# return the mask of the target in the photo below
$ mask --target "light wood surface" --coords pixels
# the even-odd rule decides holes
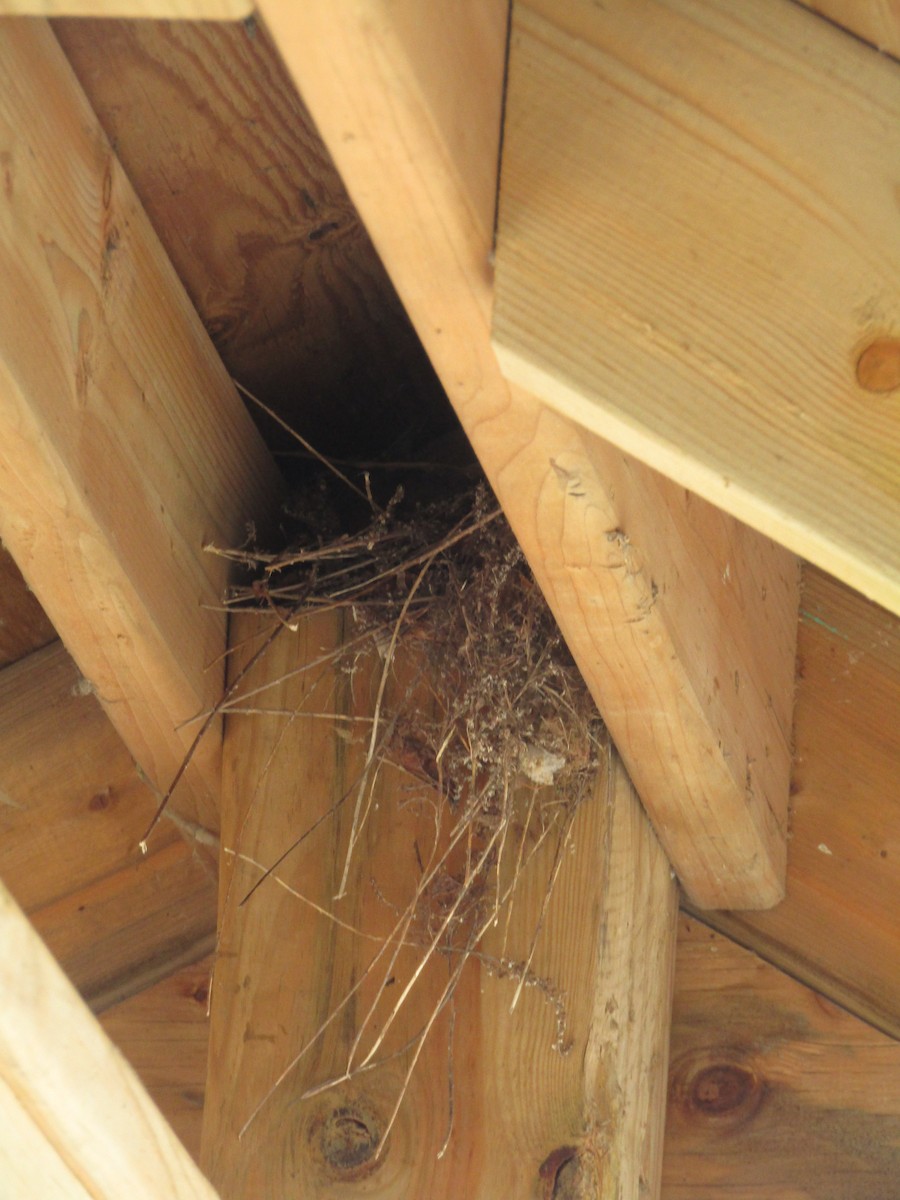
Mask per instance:
[[[305,1090],[341,1072],[359,1020],[372,998],[376,980],[364,972],[421,872],[418,853],[427,861],[435,829],[429,807],[413,804],[406,775],[385,766],[344,902],[334,904],[350,822],[349,808],[340,807],[275,872],[298,896],[271,878],[240,905],[261,872],[247,860],[271,865],[308,826],[354,786],[364,747],[337,734],[329,722],[300,715],[292,720],[262,716],[231,719],[226,732],[221,932],[212,993],[211,1042],[202,1160],[211,1178],[228,1198],[278,1193],[293,1172],[304,1178],[305,1195],[405,1197],[491,1197],[522,1194],[578,1177],[596,1183],[599,1195],[639,1196],[638,1171],[652,1194],[659,1158],[674,929],[674,886],[669,867],[621,771],[578,811],[531,969],[542,986],[526,987],[513,1014],[515,979],[495,977],[502,929],[486,940],[487,963],[470,960],[455,992],[452,1057],[448,1057],[448,1013],[440,1015],[412,1077],[381,1159],[373,1161],[372,1143],[386,1126],[408,1063],[408,1053],[304,1101]],[[295,670],[328,650],[336,636],[325,621],[278,639],[245,684],[282,681],[266,693],[266,707],[370,714],[377,679],[361,661],[351,680],[323,671],[315,683]],[[552,845],[525,870],[512,914],[507,957],[523,959],[544,898]],[[424,1026],[455,964],[441,958],[426,968],[402,1008],[386,1051],[397,1051]],[[305,1042],[336,1011],[322,1038],[277,1087],[239,1139],[238,1133]],[[388,996],[398,993],[421,961],[421,949],[410,947],[397,960]],[[246,641],[254,617],[236,621],[236,646]],[[357,979],[365,982],[346,1010],[337,1006]],[[351,928],[336,925],[308,903],[334,910]],[[350,1152],[334,1144],[340,1131],[351,1131]],[[573,1045],[565,1055],[552,1047],[561,1038]]]
[[[817,570],[805,570],[798,652],[799,674],[796,709],[794,793],[786,901],[769,913],[708,914],[718,927],[893,1036],[900,1039],[900,744],[900,620]]]
[[[27,587],[22,576],[10,554],[0,545],[0,669],[43,647],[56,638],[56,633],[33,594]]]
[[[667,1200],[861,1200],[894,1196],[900,1176],[900,1043],[876,1031],[697,921],[686,917],[680,922],[671,1048],[672,1054],[662,1196]]]
[[[479,214],[436,119],[442,105],[427,100],[428,39],[423,63],[410,65],[408,37],[394,26],[387,5],[349,4],[335,23],[329,5],[307,4],[302,11],[273,0],[261,10],[291,70],[535,572],[685,887],[700,904],[756,907],[774,903],[781,895],[787,778],[786,740],[790,719],[795,569],[790,558],[732,522],[721,523],[715,553],[697,545],[722,519],[707,506],[671,490],[661,519],[656,478],[597,439],[585,439],[577,428],[504,383],[489,338],[491,295],[484,211]],[[475,87],[488,114],[502,85],[502,60],[490,74],[458,74],[460,95]],[[738,715],[724,693],[736,676],[755,681]],[[567,490],[566,470],[590,480],[587,502]],[[702,596],[705,630],[697,656],[695,596]],[[632,482],[612,495],[604,480],[607,470]],[[624,570],[619,550],[631,540],[635,543]],[[747,760],[751,760],[751,794],[747,796]]]
[[[199,1159],[209,1034],[209,995],[214,958],[210,955],[179,969],[152,986],[108,1009],[99,1016],[100,1024],[111,1041],[119,1048],[182,1143],[195,1160]]]
[[[193,961],[211,947],[215,931],[215,858],[208,847],[186,844],[175,825],[165,820],[147,858],[140,855],[137,842],[156,808],[156,795],[138,776],[133,761],[69,656],[58,642],[0,672],[0,875],[85,999],[97,1010],[143,988],[187,960]]]
[[[900,0],[800,0],[809,8],[856,34],[880,49],[900,58]]]
[[[100,1200],[130,1196],[137,1200],[157,1200],[161,1195],[177,1200],[214,1200],[214,1193],[146,1094],[136,1076],[99,1027],[7,891],[0,884],[0,937],[5,951],[0,958],[0,990],[3,996],[0,1028],[0,1178],[23,1189],[12,1193],[14,1197],[47,1196],[79,1200],[87,1196]]]
[[[48,18],[65,17],[80,18],[155,19],[206,21],[238,21],[251,16],[253,9],[252,0],[0,0],[0,17],[39,17]]]
[[[42,22],[9,20],[0,29],[0,143],[6,199],[0,217],[0,395],[0,529],[5,543],[134,757],[159,788],[168,786],[193,734],[174,726],[210,706],[221,686],[226,618],[217,610],[227,576],[222,561],[202,551],[210,540],[233,544],[245,537],[247,520],[265,518],[274,497],[274,469],[48,27]],[[175,802],[205,824],[214,824],[221,739],[211,730]]]
[[[692,1200],[696,1196],[750,1200],[871,1200],[871,1196],[891,1196],[898,1171],[898,1045],[700,922],[685,916],[678,923],[669,1101],[665,1140],[662,1200]],[[187,1108],[202,1093],[209,1026],[203,1011],[207,964],[198,962],[147,993],[103,1015],[102,1022],[168,1118],[194,1148],[198,1113]]]
[[[228,371],[322,451],[341,457],[409,458],[423,427],[448,425],[454,420],[426,357],[308,113],[263,25],[61,20],[52,27]],[[267,445],[278,450],[297,451],[296,443],[263,417]]]
[[[703,4],[621,0],[599,7],[582,0],[535,0],[517,7],[511,51],[499,227],[494,338],[506,373],[555,407],[885,605],[900,613],[900,304],[895,165],[900,159],[900,67],[797,5],[779,0]]]

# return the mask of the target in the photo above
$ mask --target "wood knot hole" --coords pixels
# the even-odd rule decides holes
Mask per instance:
[[[542,1196],[545,1200],[572,1200],[589,1195],[599,1194],[599,1180],[590,1160],[576,1146],[564,1145],[551,1152],[540,1166],[539,1173],[543,1185]]]
[[[856,375],[859,385],[867,391],[880,394],[887,393],[900,389],[900,339],[892,337],[880,337],[873,340],[860,354],[856,366]]]
[[[710,1120],[731,1122],[735,1120],[742,1121],[748,1119],[754,1115],[762,1099],[763,1089],[759,1079],[750,1070],[733,1063],[722,1063],[709,1066],[699,1071],[692,1079],[689,1094],[689,1105],[693,1112]]]
[[[319,1144],[322,1156],[330,1168],[342,1174],[355,1173],[368,1166],[373,1166],[378,1153],[381,1137],[380,1130],[373,1114],[360,1105],[339,1105],[326,1117],[321,1126]]]

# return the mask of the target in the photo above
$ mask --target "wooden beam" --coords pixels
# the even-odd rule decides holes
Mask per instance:
[[[697,1196],[783,1200],[786,1194],[826,1200],[870,1200],[871,1195],[889,1195],[899,1171],[897,1130],[900,1119],[898,1045],[690,916],[678,921],[669,1096],[663,1164],[662,1200],[691,1200]],[[100,1021],[190,1149],[199,1144],[199,1099],[202,1094],[208,1039],[205,992],[210,964],[201,962],[105,1014]]]
[[[0,1175],[16,1196],[51,1195],[62,1198],[104,1200],[127,1196],[142,1200],[166,1196],[178,1200],[215,1200],[215,1194],[145,1093],[139,1081],[103,1033],[7,891],[0,884],[0,937],[5,951],[0,958],[0,1114]]]
[[[274,499],[276,472],[48,27],[39,21],[7,21],[0,31],[0,153],[5,199],[0,216],[0,478],[0,534],[137,762],[158,788],[168,786],[195,731],[175,727],[211,706],[221,688],[226,616],[218,610],[226,580],[225,566],[202,548],[210,542],[233,544],[245,538],[248,521],[266,518]],[[177,800],[186,815],[208,826],[216,823],[220,740],[215,729],[198,753]]]
[[[354,1014],[363,1013],[377,984],[366,968],[419,876],[436,828],[430,806],[410,803],[408,775],[385,764],[343,906],[332,904],[342,870],[351,812],[339,803],[359,774],[365,741],[301,709],[359,718],[370,713],[378,672],[358,661],[351,683],[345,673],[319,668],[315,678],[297,672],[337,645],[335,625],[320,620],[276,641],[242,684],[248,691],[266,684],[264,706],[298,716],[236,716],[226,726],[220,938],[212,996],[211,1038],[202,1163],[228,1200],[281,1193],[299,1176],[310,1200],[364,1178],[367,1196],[488,1198],[532,1194],[575,1195],[576,1180],[599,1196],[654,1196],[659,1170],[675,915],[675,888],[666,859],[619,764],[597,779],[597,794],[580,805],[533,962],[534,987],[526,988],[514,1013],[515,977],[500,978],[502,928],[486,942],[484,963],[470,958],[456,992],[453,1033],[445,1010],[427,1043],[380,1159],[374,1151],[399,1092],[409,1052],[307,1100],[304,1091],[341,1070],[354,1036]],[[543,904],[552,846],[525,870],[511,919],[507,957],[522,960]],[[454,960],[439,956],[408,996],[389,1051],[418,1034],[439,999]],[[291,1060],[359,979],[365,986],[238,1135]],[[242,899],[261,876],[257,864],[271,865],[320,815],[327,818],[244,904]],[[249,656],[261,628],[258,616],[235,621],[237,658]],[[389,995],[398,994],[422,959],[415,945],[400,954]],[[343,927],[323,915],[333,907]]]
[[[505,373],[565,414],[890,608],[900,613],[900,497],[895,483],[900,444],[900,271],[892,165],[900,156],[900,71],[894,63],[785,0],[671,5],[623,0],[599,7],[584,0],[535,0],[517,7],[512,40],[499,231],[494,335]]]
[[[900,0],[800,0],[808,7],[867,41],[879,49],[900,58]]]
[[[491,292],[488,262],[493,211],[482,180],[496,170],[496,141],[481,144],[477,169],[460,147],[446,92],[429,95],[434,50],[428,33],[416,51],[406,4],[398,22],[392,5],[347,4],[338,23],[328,4],[308,3],[301,12],[279,0],[267,0],[262,12],[305,98],[568,641],[685,888],[702,905],[752,908],[774,904],[782,894],[798,570],[791,556],[653,474],[504,381],[489,339]],[[477,94],[484,128],[496,130],[502,92],[503,48],[497,38],[491,71],[471,67],[485,60],[480,50],[456,61],[457,105]],[[472,11],[465,9],[449,45],[480,45]]]
[[[900,755],[900,620],[817,570],[805,570],[799,637],[791,848],[785,901],[770,913],[707,913],[716,927],[895,1038],[900,1039],[900,807],[897,784]]]
[[[178,20],[211,21],[239,21],[251,16],[253,9],[252,0],[0,0],[0,17],[52,17]]]
[[[321,450],[339,457],[375,458],[383,447],[392,459],[411,457],[418,430],[453,423],[443,392],[308,113],[263,25],[63,20],[52,25],[120,161],[228,371]],[[271,448],[295,452],[298,445],[270,422],[262,421]]]
[[[210,949],[215,937],[215,859],[208,848],[185,842],[174,823],[165,821],[145,858],[140,855],[137,844],[157,805],[157,795],[138,775],[132,759],[64,648],[57,642],[0,672],[0,875],[81,994],[97,1010],[140,989]]]
[[[814,1196],[819,1200],[861,1200],[893,1193],[900,1170],[900,1043],[876,1031],[691,917],[680,922],[662,1194],[665,1200],[778,1200]]]

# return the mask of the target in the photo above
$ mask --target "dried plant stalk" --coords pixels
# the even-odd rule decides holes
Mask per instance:
[[[525,986],[539,989],[555,1013],[555,1049],[564,1053],[569,1040],[563,989],[534,973],[532,962],[578,808],[591,793],[605,740],[595,709],[507,524],[483,484],[461,498],[405,511],[399,494],[382,509],[372,503],[366,527],[324,540],[311,529],[281,555],[236,551],[235,560],[256,566],[256,577],[232,593],[231,607],[266,607],[273,616],[273,636],[289,636],[306,614],[342,609],[350,631],[335,661],[352,676],[365,652],[377,657],[376,686],[371,716],[349,722],[338,734],[364,746],[362,767],[354,784],[338,802],[352,810],[339,886],[329,906],[298,897],[318,915],[353,936],[378,942],[368,965],[256,1106],[245,1129],[272,1094],[352,1004],[359,1015],[346,1058],[331,1077],[312,1080],[304,1094],[309,1097],[403,1056],[407,1067],[381,1145],[390,1132],[418,1059],[442,1012],[451,1008],[466,965],[476,961],[491,975],[516,981],[514,1005]],[[376,938],[342,915],[352,869],[360,852],[383,768],[400,771],[407,782],[401,801],[432,815],[432,844],[414,847],[418,873],[397,905],[372,881],[376,903],[396,909],[392,929]],[[514,899],[532,864],[551,851],[539,918],[518,959],[508,947]],[[429,972],[443,962],[446,979],[419,1030],[396,1046],[397,1021]],[[262,865],[255,887],[281,883],[281,865],[323,825],[321,816],[271,864]],[[227,714],[266,709],[258,689],[229,691],[219,709]],[[494,927],[503,931],[501,953],[488,954],[482,942]]]

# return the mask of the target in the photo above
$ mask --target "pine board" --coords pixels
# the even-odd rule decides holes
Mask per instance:
[[[450,1117],[447,1013],[442,1014],[422,1054],[380,1162],[372,1160],[372,1143],[389,1119],[407,1060],[405,1054],[305,1101],[303,1090],[341,1071],[359,1018],[372,999],[374,975],[347,1009],[336,1008],[398,918],[397,905],[427,859],[434,833],[430,806],[412,803],[407,776],[385,765],[339,916],[365,935],[338,928],[270,878],[242,907],[241,900],[260,873],[233,852],[272,864],[307,825],[353,787],[361,762],[361,746],[335,734],[329,721],[240,716],[227,724],[220,937],[212,997],[210,1062],[202,1162],[226,1200],[282,1193],[298,1174],[310,1199],[365,1194],[387,1200],[518,1195],[547,1186],[579,1152],[584,1178],[602,1179],[601,1196],[639,1197],[639,1175],[653,1195],[658,1156],[675,912],[670,869],[620,767],[610,791],[599,778],[597,795],[581,806],[533,963],[535,975],[551,984],[526,988],[514,1015],[508,1012],[515,985],[470,960],[455,998],[452,1135],[441,1157]],[[295,639],[282,635],[241,686],[269,683],[266,707],[370,714],[377,673],[361,658],[351,679],[319,668],[314,679],[296,673],[334,645],[333,625],[306,622]],[[328,908],[338,888],[350,816],[347,804],[278,867],[277,877],[314,903]],[[508,958],[523,958],[543,900],[552,847],[527,870],[513,911]],[[443,988],[452,960],[429,965],[403,1008],[385,1049],[397,1051],[423,1026]],[[340,1016],[271,1096],[241,1138],[238,1133],[303,1042],[336,1010]],[[574,1039],[569,1054],[554,1051],[560,1010],[547,1000],[553,986],[564,992],[565,1037]],[[334,1153],[332,1130],[355,1129],[359,1159]],[[417,953],[407,949],[397,959],[394,982],[398,991],[416,967]],[[235,645],[248,654],[254,617],[235,622]],[[490,935],[484,951],[499,957],[499,936]]]
[[[794,790],[786,901],[768,913],[707,914],[712,923],[874,1024],[900,1039],[900,688],[900,620],[819,571],[809,568],[805,573],[798,651],[798,684],[796,708]]]
[[[8,892],[0,884],[0,937],[5,951],[0,960],[0,1113],[0,1174],[6,1195],[14,1199],[50,1195],[55,1200],[114,1200],[126,1194],[134,1200],[215,1200],[215,1194],[148,1097],[131,1069],[100,1028]]]
[[[0,875],[85,998],[98,1009],[146,986],[149,981],[168,974],[180,961],[193,960],[210,948],[215,930],[215,863],[200,858],[169,821],[164,821],[148,858],[141,857],[137,844],[156,806],[156,796],[138,776],[131,758],[63,647],[58,642],[0,672]]]
[[[55,630],[26,584],[13,559],[6,549],[0,546],[0,669],[46,645],[56,637]]]
[[[900,56],[900,2],[896,0],[800,0],[808,7],[869,42],[879,49],[891,54],[896,58]]]
[[[100,1015],[100,1023],[106,1034],[122,1052],[182,1143],[196,1161],[199,1157],[209,1034],[209,991],[214,959],[207,956],[180,969],[134,996],[107,1009]]]
[[[60,17],[83,18],[162,19],[204,21],[238,21],[249,17],[254,9],[251,0],[0,0],[0,16],[56,18]]]
[[[229,373],[323,451],[341,456],[405,458],[427,426],[452,427],[453,419],[427,359],[329,155],[263,26],[182,22],[54,21],[53,29]],[[298,447],[281,429],[262,419],[267,444],[284,452]]]
[[[220,687],[226,623],[219,606],[229,571],[224,561],[202,551],[207,542],[233,544],[245,535],[247,520],[266,520],[278,492],[274,468],[46,21],[8,19],[0,29],[0,149],[6,200],[0,210],[0,395],[0,528],[4,542],[134,756],[157,786],[166,787],[180,764],[192,734],[175,726],[211,705]],[[214,729],[192,762],[177,800],[189,816],[214,824],[221,741]]]
[[[692,918],[682,919],[679,935],[662,1200],[868,1200],[895,1196],[900,1175],[900,1043],[876,1031]]]
[[[455,111],[441,88],[447,72],[431,69],[434,37],[411,38],[407,21],[422,0],[400,5],[349,3],[337,23],[328,3],[296,6],[272,0],[262,11],[340,169],[542,588],[684,886],[701,905],[757,907],[773,904],[782,894],[788,774],[787,747],[796,615],[796,564],[792,556],[636,462],[503,380],[489,337],[491,246],[485,216],[473,198],[497,160],[482,141],[478,169],[458,147],[452,115],[467,111],[470,89],[483,96],[486,115],[502,97],[503,61],[495,54],[490,72],[475,76],[474,65],[484,63],[483,48],[458,62]],[[459,5],[448,43],[453,49],[478,36],[477,9]],[[740,680],[755,680],[737,699]]]
[[[787,0],[751,0],[737,7],[722,0],[614,0],[599,7],[584,0],[536,0],[517,6],[512,37],[497,249],[494,339],[506,374],[551,405],[894,611],[900,612],[900,245],[897,235],[897,163],[900,159],[900,66]]]

